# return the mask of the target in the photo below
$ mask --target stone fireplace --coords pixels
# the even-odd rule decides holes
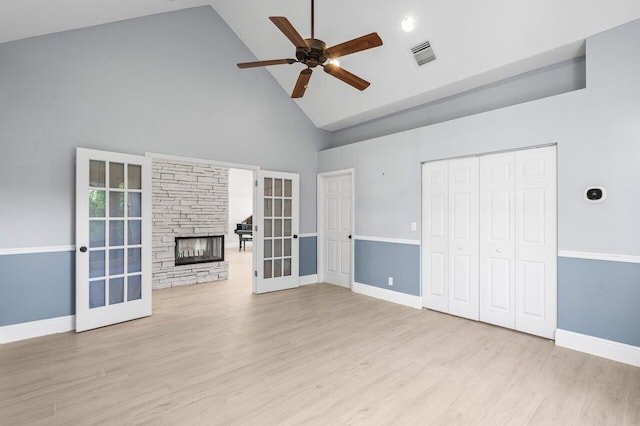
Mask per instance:
[[[224,242],[223,235],[227,233],[228,223],[228,169],[207,163],[195,163],[155,158],[153,162],[152,184],[153,188],[153,256],[152,287],[156,289],[217,281],[228,279],[228,262],[224,260]]]

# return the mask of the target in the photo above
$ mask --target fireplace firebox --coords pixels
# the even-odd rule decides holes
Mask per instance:
[[[175,237],[175,266],[202,263],[224,261],[224,234],[217,236]]]

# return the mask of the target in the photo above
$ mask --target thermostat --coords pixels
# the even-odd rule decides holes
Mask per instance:
[[[606,197],[606,191],[603,187],[593,186],[595,187],[590,187],[586,189],[585,194],[586,201],[593,203],[602,202]]]

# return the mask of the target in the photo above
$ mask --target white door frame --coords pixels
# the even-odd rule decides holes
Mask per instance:
[[[316,225],[317,231],[317,264],[318,282],[324,282],[324,276],[323,272],[326,260],[324,254],[324,233],[322,227],[324,216],[324,210],[325,200],[323,188],[326,178],[344,175],[349,175],[351,180],[351,207],[351,228],[350,233],[351,237],[350,248],[350,288],[353,289],[354,279],[354,267],[355,221],[355,169],[352,168],[319,173],[317,175],[317,221]]]

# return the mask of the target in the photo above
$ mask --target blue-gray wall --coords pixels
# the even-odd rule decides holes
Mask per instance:
[[[372,139],[321,151],[319,157],[319,172],[353,168],[355,172],[355,234],[375,238],[419,241],[421,233],[421,162],[557,143],[558,163],[558,246],[560,251],[640,256],[640,197],[640,168],[637,164],[640,154],[640,61],[640,20],[589,37],[586,42],[586,88],[387,135],[385,127],[402,126],[417,119],[415,115],[431,113],[430,107],[391,117],[342,132],[335,136],[347,139],[365,136]],[[637,344],[637,308],[621,300],[638,300],[639,280],[628,274],[624,281],[618,273],[609,276],[607,272],[622,266],[596,262],[592,267],[600,271],[598,283],[587,281],[563,261],[560,265],[558,303],[560,326],[607,339]],[[381,246],[386,253],[376,253],[378,261],[390,260],[386,266],[375,265],[375,273],[366,270],[375,262],[356,253],[356,268],[361,283],[376,286],[385,283],[393,262],[405,248],[400,244],[389,243]],[[596,204],[585,202],[583,195],[585,189],[593,184],[607,188],[607,200]],[[403,293],[420,294],[420,279],[415,279]],[[593,309],[598,319],[587,323],[585,316]],[[413,270],[420,268],[420,260],[416,258],[415,264],[407,267]],[[620,292],[613,298],[602,297],[608,292]],[[418,224],[412,231],[411,222]],[[595,285],[601,292],[593,291]]]
[[[560,257],[558,263],[558,328],[640,347],[640,310],[638,306],[640,299],[640,264]]]
[[[354,245],[354,278],[355,282],[374,286],[416,296],[420,296],[420,286],[416,287],[415,283],[420,281],[420,245],[363,240],[356,239]],[[388,277],[393,278],[393,286],[388,285]]]
[[[299,276],[313,275],[317,273],[317,237],[313,236],[314,237],[301,237],[299,240],[299,256],[300,260],[299,265]]]
[[[70,315],[74,314],[75,302],[74,271],[75,259],[74,252],[59,252],[31,254],[0,255],[0,326],[8,325],[51,318]]]

